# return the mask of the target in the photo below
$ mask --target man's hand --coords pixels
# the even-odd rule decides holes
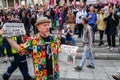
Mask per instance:
[[[113,16],[112,14],[112,19],[115,20],[114,14]]]
[[[110,15],[111,14],[107,14],[106,17],[109,17]]]
[[[2,28],[0,31],[0,35],[1,35],[5,32],[4,31]]]
[[[67,32],[70,32],[70,29],[68,29]]]
[[[92,18],[91,14],[88,18],[88,19]]]
[[[5,61],[8,61],[8,56],[5,56]]]
[[[86,50],[89,51],[92,49],[89,47],[88,46]]]

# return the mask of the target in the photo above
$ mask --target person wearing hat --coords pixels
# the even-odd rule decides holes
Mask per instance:
[[[36,80],[59,80],[59,69],[57,61],[58,61],[58,51],[59,47],[60,43],[59,45],[59,40],[56,40],[58,39],[52,36],[50,36],[49,29],[50,20],[45,17],[40,17],[42,18],[38,19],[35,25],[37,28],[39,32],[38,34],[37,34],[33,37],[31,37],[23,43],[19,45],[14,41],[9,38],[6,38],[8,42],[9,42],[12,47],[20,53],[23,54],[27,54],[28,52],[31,53],[33,60],[34,69],[34,73],[36,77]],[[4,32],[4,30],[0,30],[0,31],[1,36]]]
[[[76,41],[75,40],[72,36],[74,35],[72,29],[71,31],[70,25],[67,25],[65,31],[64,29],[64,34],[66,42],[71,41],[72,43],[72,45],[76,45]]]

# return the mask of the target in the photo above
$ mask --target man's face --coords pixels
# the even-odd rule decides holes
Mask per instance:
[[[82,9],[80,6],[79,8],[80,12]]]
[[[83,19],[82,22],[83,26],[85,23]]]
[[[50,12],[47,12],[46,15],[49,16],[50,16]]]
[[[62,11],[62,8],[60,8],[60,11]]]
[[[102,10],[99,12],[104,13],[104,9],[100,9]]]
[[[9,20],[13,19],[12,18],[12,16],[8,15],[7,18]]]
[[[46,34],[44,35],[49,34],[49,24],[51,23],[44,23],[37,25],[37,28],[39,32],[44,34]]]
[[[94,7],[92,5],[90,8],[90,11],[94,11]]]

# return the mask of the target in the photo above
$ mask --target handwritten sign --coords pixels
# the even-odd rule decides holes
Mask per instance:
[[[72,64],[75,64],[75,58],[77,53],[78,47],[79,46],[75,46],[65,45],[61,45],[61,49],[62,51],[63,52],[59,53],[59,60],[60,62],[64,62],[70,64],[68,63]]]
[[[14,36],[25,35],[26,33],[24,26],[24,24],[22,23],[5,23],[3,26],[3,28],[5,31],[3,35],[1,36],[6,37],[10,37]]]

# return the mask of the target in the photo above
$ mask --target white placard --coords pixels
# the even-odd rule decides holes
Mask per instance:
[[[103,3],[107,3],[106,0],[99,0],[99,2]]]
[[[22,23],[6,23],[4,24],[2,29],[4,30],[4,34],[1,36],[5,37],[9,37],[22,35],[26,35],[26,30],[25,32],[24,24]]]
[[[62,51],[63,52],[59,53],[59,60],[60,62],[64,62],[70,64],[68,63],[72,64],[75,64],[75,57],[77,53],[78,47],[79,46],[75,46],[65,45],[61,45],[61,49]]]
[[[97,0],[87,0],[87,4],[96,4],[97,2]]]

